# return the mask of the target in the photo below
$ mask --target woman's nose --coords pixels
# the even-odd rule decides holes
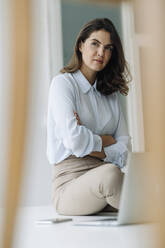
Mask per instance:
[[[98,50],[98,55],[102,57],[104,56],[104,47],[102,46],[100,46]]]

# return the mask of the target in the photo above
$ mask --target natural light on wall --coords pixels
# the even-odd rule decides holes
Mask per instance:
[[[134,25],[134,15],[133,6],[132,2],[127,1],[122,3],[122,20],[123,38],[123,42],[126,59],[129,65],[130,71],[132,76],[132,80],[129,86],[130,90],[127,99],[126,97],[127,103],[127,115],[129,132],[132,138],[132,152],[144,152],[145,150],[144,130],[143,109],[142,96],[141,77],[139,57],[139,44],[137,40]]]

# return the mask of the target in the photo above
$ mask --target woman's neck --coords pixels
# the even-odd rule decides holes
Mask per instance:
[[[85,66],[81,66],[80,70],[89,82],[92,86],[93,85],[96,79],[96,72],[93,71],[89,69],[85,68],[83,67]]]

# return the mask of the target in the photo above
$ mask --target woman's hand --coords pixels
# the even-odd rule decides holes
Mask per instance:
[[[102,139],[102,143],[103,147],[105,147],[116,143],[116,140],[111,136],[113,135],[100,135]]]
[[[74,114],[77,120],[77,124],[80,125],[82,125],[79,117],[77,113],[78,112],[74,112]]]
[[[98,158],[103,159],[106,157],[103,147],[102,146],[102,151],[100,152],[93,152],[89,154],[90,156]]]

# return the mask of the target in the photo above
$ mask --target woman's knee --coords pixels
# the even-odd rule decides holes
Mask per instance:
[[[123,173],[121,171],[116,165],[112,164],[108,163],[110,164],[103,165],[103,167],[101,171],[101,176],[103,179],[107,178],[109,182],[110,181],[112,180],[115,181],[120,181],[118,182],[122,181],[123,177]]]
[[[121,188],[123,181],[123,174],[119,168],[115,165],[111,164],[108,164],[104,165],[104,168],[102,168],[102,171],[100,175],[100,183],[99,188],[101,192],[104,196],[109,195],[118,194],[120,190],[121,192]]]

